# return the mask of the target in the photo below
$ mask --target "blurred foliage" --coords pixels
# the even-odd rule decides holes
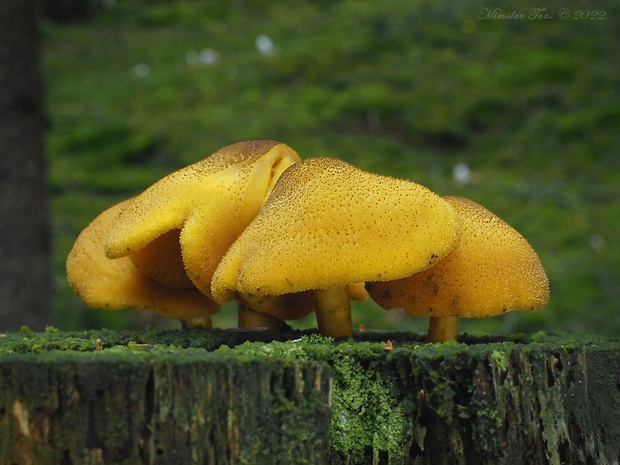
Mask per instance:
[[[553,296],[547,309],[463,323],[464,331],[506,333],[545,329],[613,335],[620,334],[620,249],[614,245],[620,222],[620,4],[597,1],[598,19],[575,19],[577,8],[566,21],[557,17],[566,2],[550,1],[545,6],[553,19],[528,20],[532,5],[524,2],[498,3],[503,13],[525,13],[526,19],[485,19],[478,2],[392,0],[384,2],[342,0],[335,2],[300,0],[293,2],[236,1],[232,2],[110,0],[92,3],[94,10],[72,22],[46,22],[44,47],[50,118],[49,148],[54,222],[58,325],[64,329],[137,326],[146,324],[132,312],[105,312],[86,309],[65,284],[64,260],[78,232],[105,207],[139,192],[169,172],[200,159],[227,144],[244,139],[265,138],[281,140],[296,149],[302,157],[335,156],[371,171],[415,180],[442,194],[462,195],[483,204],[521,232],[537,250],[550,278]],[[354,321],[370,328],[425,330],[425,321],[382,310],[372,303],[354,306]],[[457,163],[465,163],[472,172],[468,183],[457,182],[452,173]],[[259,54],[254,41],[262,33],[275,44],[271,54]],[[228,306],[215,321],[223,326],[235,324],[234,308]],[[311,317],[300,326],[315,326]]]

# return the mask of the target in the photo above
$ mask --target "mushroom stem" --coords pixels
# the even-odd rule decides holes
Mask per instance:
[[[209,316],[205,316],[203,317],[197,317],[191,318],[181,319],[182,326],[186,329],[195,329],[199,328],[206,329],[212,329],[212,322]]]
[[[458,328],[458,317],[450,316],[444,317],[431,317],[430,320],[429,327],[426,339],[426,342],[442,342],[450,340],[456,340]]]
[[[238,328],[267,328],[268,331],[273,332],[278,332],[284,325],[284,321],[282,320],[267,314],[259,312],[253,309],[245,303],[239,301],[238,310]]]
[[[320,334],[324,336],[337,338],[343,336],[352,337],[352,323],[349,291],[346,286],[336,286],[323,289],[319,289],[315,291],[317,302],[316,317]]]

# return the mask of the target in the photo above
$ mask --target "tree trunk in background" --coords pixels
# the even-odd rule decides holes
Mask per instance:
[[[0,332],[14,330],[24,325],[40,330],[51,322],[51,304],[52,284],[50,260],[50,230],[48,218],[48,196],[45,165],[43,136],[45,123],[43,105],[43,88],[40,70],[39,37],[38,31],[39,3],[33,0],[1,0],[0,5],[0,284]]]

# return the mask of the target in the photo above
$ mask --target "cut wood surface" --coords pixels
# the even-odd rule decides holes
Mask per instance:
[[[418,334],[357,332],[353,339],[336,341],[313,334],[292,332],[276,335],[246,332],[190,330],[59,332],[34,333],[25,329],[0,337],[0,465],[27,464],[402,464],[614,464],[620,460],[620,341],[593,337],[576,338],[541,334],[508,338],[462,337],[458,343],[426,344]]]

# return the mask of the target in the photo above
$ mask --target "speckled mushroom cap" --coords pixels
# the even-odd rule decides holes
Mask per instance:
[[[120,309],[133,308],[149,310],[169,317],[182,319],[202,318],[218,312],[219,306],[196,289],[173,289],[165,287],[148,277],[126,257],[111,260],[105,256],[103,242],[111,226],[116,222],[119,215],[131,200],[120,203],[106,210],[93,220],[78,236],[68,256],[66,265],[67,275],[70,285],[82,300],[90,307],[105,309]]]
[[[216,301],[224,302],[232,298],[234,291],[262,295],[278,295],[374,280],[390,280],[410,275],[435,263],[452,249],[456,240],[456,214],[449,204],[426,188],[416,183],[366,172],[338,159],[328,158],[315,158],[296,163],[283,173],[257,216],[228,251],[214,274],[211,293]]]
[[[473,201],[458,197],[444,197],[457,211],[460,223],[459,239],[453,251],[434,266],[406,278],[388,282],[367,283],[367,288],[373,300],[386,309],[403,308],[409,315],[437,317],[453,316],[471,318],[495,316],[511,310],[522,310],[540,308],[549,301],[549,283],[544,270],[536,253],[524,237],[494,214]]]
[[[229,247],[257,213],[282,171],[300,159],[297,153],[285,144],[269,140],[241,142],[227,146],[205,159],[173,173],[160,180],[134,199],[120,215],[105,241],[105,253],[110,258],[118,258],[134,254],[160,238],[160,246],[174,250],[175,241],[179,241],[186,273],[194,284],[206,295],[210,295],[211,277],[217,265]],[[147,272],[157,278],[159,266],[148,266],[152,253],[132,258]]]

